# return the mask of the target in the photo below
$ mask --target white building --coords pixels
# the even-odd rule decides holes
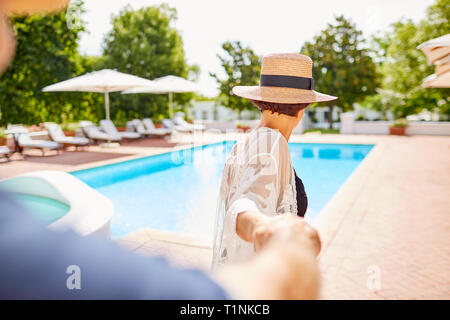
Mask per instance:
[[[305,112],[304,120],[304,128],[307,129],[316,129],[314,128],[329,129],[328,115],[329,117],[329,107],[317,107],[315,108],[307,108]],[[332,117],[334,122],[333,125],[334,128],[339,128],[339,122],[340,108],[336,107],[333,109],[333,113]]]
[[[239,124],[253,128],[257,125],[260,118],[260,111],[255,107],[254,111],[242,111],[240,120],[237,112],[223,106],[218,105],[216,101],[196,101],[188,111],[189,117],[200,123],[204,124],[207,129],[217,129],[223,131],[236,129]],[[376,111],[362,108],[356,103],[352,112],[342,113],[339,107],[333,108],[333,128],[340,129],[341,133],[350,134],[389,134],[389,125],[392,124],[393,118],[392,114],[388,112],[386,121],[373,121],[382,119],[382,114]],[[410,126],[408,134],[431,134],[450,135],[450,131],[449,122],[445,122],[438,123],[429,120],[438,120],[439,114],[425,111],[417,115],[407,116],[408,120],[413,122]],[[318,128],[325,129],[329,128],[328,117],[329,110],[327,107],[307,108],[304,117],[294,132],[300,134],[305,130]]]
[[[241,116],[239,120],[238,112],[218,104],[216,101],[194,101],[193,106],[188,111],[188,116],[196,121],[208,123],[215,122],[228,122],[236,124],[239,123],[245,123],[252,120],[258,120],[260,117],[260,111],[255,107],[254,111],[250,111],[246,110],[241,112]],[[321,108],[307,109],[303,120],[302,121],[302,130],[306,129],[321,128],[325,129],[329,127],[328,120],[328,114],[329,110],[326,106]],[[339,128],[339,122],[340,108],[334,108],[333,111],[334,128]]]
[[[239,119],[238,112],[218,104],[216,101],[195,101],[193,104],[194,106],[188,110],[189,117],[195,120],[224,121],[251,120],[259,119],[261,113],[255,108],[254,112],[245,110],[241,112],[241,118]]]
[[[256,120],[260,118],[260,113],[255,106],[254,111],[242,111],[240,119],[239,118],[238,112],[218,104],[216,101],[195,101],[192,108],[188,110],[189,117],[197,121],[208,122],[216,121],[221,122],[230,122],[237,123],[250,120]],[[325,106],[323,107],[310,108],[306,109],[304,118],[302,122],[303,129],[314,129],[318,128],[323,129],[328,129],[329,125],[328,120],[329,108]],[[355,104],[353,113],[356,120],[377,120],[381,118],[381,114],[379,112],[362,108],[357,104]],[[340,128],[340,120],[341,110],[338,106],[333,109],[333,128],[338,129]],[[391,120],[392,115],[388,114],[388,120]]]

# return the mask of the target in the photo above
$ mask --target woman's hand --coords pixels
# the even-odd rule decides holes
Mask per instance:
[[[254,228],[252,238],[254,245],[255,251],[258,251],[264,248],[269,243],[274,241],[283,242],[287,241],[303,247],[309,247],[316,256],[319,254],[321,247],[321,242],[317,230],[311,226],[302,218],[295,216],[286,214],[268,218],[267,220],[263,221]]]
[[[254,242],[254,233],[256,229],[264,225],[269,222],[271,218],[257,211],[245,211],[238,214],[236,221],[236,232],[239,237],[243,240],[249,242]]]

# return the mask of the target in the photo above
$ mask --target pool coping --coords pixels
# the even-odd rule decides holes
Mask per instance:
[[[212,244],[187,234],[180,232],[164,230],[161,230],[145,227],[134,231],[124,236],[112,239],[127,246],[134,246],[133,250],[145,245],[149,241],[156,241],[174,244],[205,249],[212,249]]]

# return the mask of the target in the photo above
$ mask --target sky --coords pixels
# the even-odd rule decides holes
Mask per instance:
[[[223,75],[217,54],[222,54],[221,45],[226,41],[238,40],[249,46],[259,55],[275,52],[298,52],[304,42],[310,40],[330,23],[334,22],[334,16],[342,14],[353,21],[366,37],[388,29],[389,25],[403,18],[409,18],[417,22],[425,16],[426,8],[435,2],[432,0],[277,0],[273,1],[261,0],[168,0],[164,1],[152,0],[85,0],[86,13],[82,17],[87,23],[88,32],[82,35],[80,46],[81,53],[91,55],[101,55],[104,36],[111,28],[111,15],[117,15],[124,6],[129,5],[136,10],[145,6],[157,5],[164,2],[177,9],[178,19],[174,24],[183,38],[185,53],[188,64],[198,64],[201,71],[198,81],[204,95],[213,96],[218,93],[216,81],[209,76],[209,71]]]

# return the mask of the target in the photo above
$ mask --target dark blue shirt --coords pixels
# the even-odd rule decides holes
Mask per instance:
[[[126,251],[113,242],[89,237],[81,237],[72,232],[59,233],[51,231],[29,216],[20,205],[5,193],[0,191],[0,299],[227,299],[225,292],[205,274],[196,269],[181,269],[173,267],[162,257],[148,258]],[[81,285],[78,290],[76,284]]]

